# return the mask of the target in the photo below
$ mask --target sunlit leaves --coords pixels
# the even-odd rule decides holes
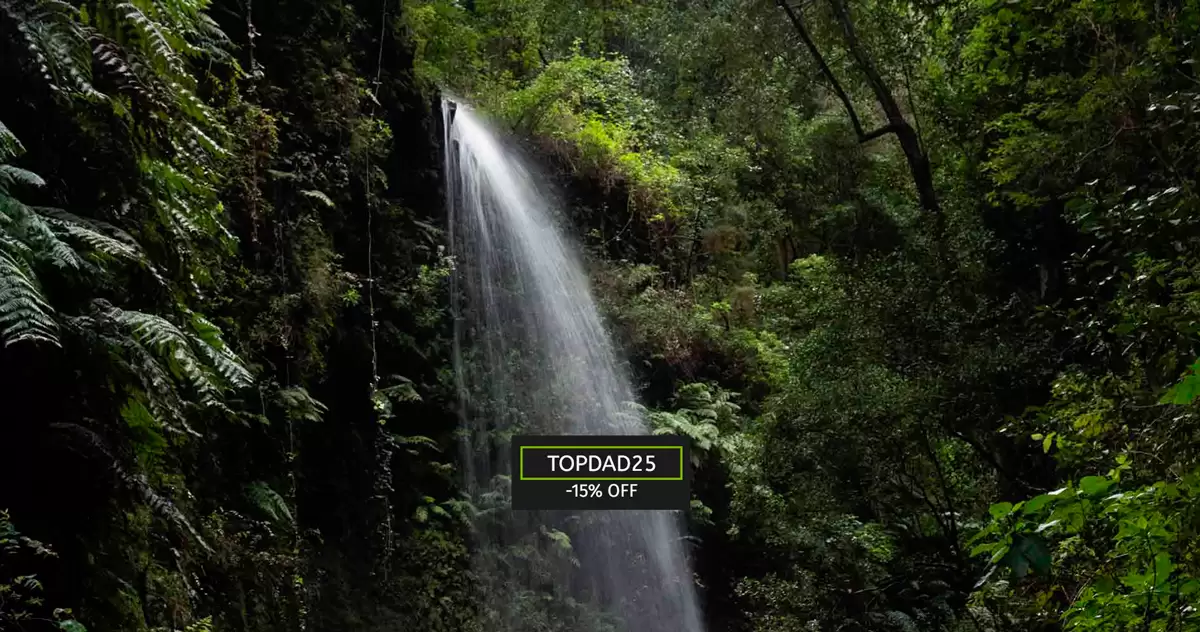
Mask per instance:
[[[1192,403],[1200,394],[1200,360],[1190,366],[1188,372],[1179,383],[1171,387],[1161,398],[1160,402],[1181,405]]]
[[[1197,613],[1179,610],[1187,601],[1179,598],[1195,580],[1193,568],[1181,574],[1175,558],[1190,550],[1191,542],[1179,539],[1200,506],[1200,473],[1193,473],[1174,483],[1162,482],[1110,494],[1118,482],[1115,477],[1091,476],[1080,479],[1079,484],[1035,497],[1008,509],[993,505],[993,521],[974,538],[981,542],[972,551],[973,555],[990,554],[990,563],[1010,569],[1014,577],[1020,578],[1032,570],[1046,579],[1075,570],[1071,565],[1097,556],[1104,562],[1105,574],[1097,575],[1063,614],[1067,629],[1090,630],[1122,629],[1132,623],[1143,623],[1146,615],[1164,620],[1182,616],[1183,620],[1195,620]],[[1111,534],[1111,540],[1094,539],[1100,533]],[[1060,569],[1051,567],[1051,557],[1064,567]]]

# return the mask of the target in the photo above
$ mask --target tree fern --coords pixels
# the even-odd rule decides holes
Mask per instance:
[[[252,376],[248,370],[242,365],[241,360],[224,341],[220,329],[199,314],[191,314],[194,345],[208,361],[209,366],[216,370],[230,386],[238,388],[245,388],[250,386],[253,380]]]
[[[20,257],[13,257],[3,249],[4,242],[0,240],[0,335],[6,346],[23,341],[43,341],[58,345],[57,328],[53,315],[54,311],[43,295],[32,271]]]
[[[24,44],[37,70],[51,90],[71,93],[94,99],[106,98],[92,86],[91,50],[88,44],[89,32],[80,22],[78,9],[63,0],[0,0],[0,16],[13,21],[24,40]]]
[[[45,208],[40,210],[47,223],[49,223],[59,237],[76,241],[88,247],[92,252],[112,258],[141,263],[147,263],[139,245],[131,236],[115,227],[99,221],[80,217],[59,209]]]
[[[6,127],[0,124],[0,337],[6,345],[22,341],[41,341],[58,344],[56,313],[43,291],[38,269],[56,268],[65,273],[81,271],[86,254],[147,264],[136,242],[126,234],[101,222],[85,219],[58,209],[27,206],[16,197],[14,189],[21,187],[41,187],[45,182],[36,174],[7,163],[23,150],[21,143]]]
[[[234,354],[223,344],[215,327],[205,321],[204,333],[185,332],[169,320],[154,314],[110,308],[104,316],[124,326],[137,342],[152,350],[175,378],[186,381],[196,392],[205,406],[222,407],[223,393],[228,386],[247,387],[251,379],[249,373]]]

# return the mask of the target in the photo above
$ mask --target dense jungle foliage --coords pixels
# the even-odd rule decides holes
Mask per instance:
[[[654,431],[688,436],[697,457],[689,547],[711,631],[1200,630],[1200,153],[1200,3],[1157,0],[114,0],[0,0],[0,389],[0,630],[486,631],[470,557],[477,508],[458,489],[449,257],[441,169],[442,93],[471,100],[552,176],[587,253],[595,294],[628,360]],[[511,553],[526,559],[570,547],[570,533],[546,531],[544,541]],[[529,617],[530,631],[575,630],[567,619]]]

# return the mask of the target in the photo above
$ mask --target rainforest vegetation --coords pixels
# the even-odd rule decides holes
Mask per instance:
[[[655,432],[687,436],[696,458],[688,546],[709,629],[715,632],[1117,630],[1200,630],[1200,98],[1200,4],[1191,0],[349,0],[0,0],[0,629],[30,631],[488,631],[470,554],[480,513],[459,485],[451,277],[442,171],[443,95],[470,101],[542,168],[562,198],[599,301]],[[570,554],[570,533],[551,528],[504,553],[511,564]],[[529,631],[607,630],[597,621],[530,614]],[[569,612],[573,605],[531,593],[529,612]]]

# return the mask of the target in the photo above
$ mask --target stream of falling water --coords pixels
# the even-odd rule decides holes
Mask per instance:
[[[467,488],[479,513],[473,568],[480,584],[487,632],[565,631],[580,632],[702,632],[703,627],[682,538],[680,516],[673,512],[608,511],[600,512],[516,512],[509,510],[509,438],[515,434],[644,434],[649,431],[637,410],[628,376],[618,361],[591,294],[588,279],[572,245],[556,227],[555,207],[539,189],[534,171],[522,163],[468,106],[447,101],[443,105],[447,191],[451,248],[455,261],[455,366],[460,398]]]

